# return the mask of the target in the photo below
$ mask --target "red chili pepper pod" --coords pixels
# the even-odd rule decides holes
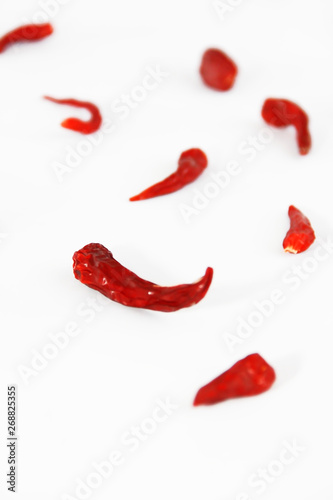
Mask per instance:
[[[172,193],[180,189],[198,178],[207,166],[208,162],[207,158],[204,152],[199,149],[193,148],[182,153],[178,161],[178,167],[175,173],[172,174],[162,181],[148,188],[139,194],[130,198],[130,201],[138,201],[147,199]]]
[[[297,141],[300,154],[303,155],[307,155],[311,147],[311,136],[308,127],[309,118],[303,109],[296,104],[288,100],[282,99],[269,98],[264,103],[262,110],[262,118],[269,124],[280,128],[292,125],[295,127],[297,134]]]
[[[252,354],[235,363],[232,367],[199,390],[196,396],[193,404],[194,406],[205,405],[210,405],[234,398],[252,396],[260,394],[268,390],[272,385],[276,378],[274,370],[259,354]]]
[[[213,48],[207,50],[203,55],[200,70],[201,77],[206,85],[216,90],[223,91],[229,90],[234,84],[238,71],[236,64],[225,53],[218,49]]]
[[[89,102],[80,101],[72,98],[66,99],[56,99],[48,96],[44,96],[44,98],[52,102],[60,104],[83,108],[87,109],[91,114],[90,120],[86,121],[81,120],[76,118],[69,118],[63,121],[61,124],[62,127],[84,134],[89,134],[93,133],[99,129],[102,122],[102,118],[99,110],[96,105]]]
[[[6,34],[0,38],[0,54],[9,46],[15,43],[22,42],[38,41],[52,34],[53,32],[53,28],[51,24],[47,23],[43,24],[34,24],[22,26],[15,29]]]
[[[290,218],[290,228],[283,242],[283,247],[285,251],[291,253],[295,254],[303,252],[308,249],[315,240],[315,234],[310,222],[308,218],[299,210],[295,207],[291,205],[288,210],[288,214]]]
[[[74,253],[73,260],[73,266],[74,276],[85,285],[98,291],[110,299],[123,305],[165,312],[171,312],[194,305],[203,299],[209,289],[213,275],[213,268],[207,268],[205,275],[195,283],[168,287],[162,287],[142,279],[115,260],[111,252],[101,244],[91,243]]]

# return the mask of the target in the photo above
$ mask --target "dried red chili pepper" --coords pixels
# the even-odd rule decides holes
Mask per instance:
[[[223,91],[229,90],[234,84],[238,71],[236,64],[223,52],[221,50],[212,48],[206,51],[203,56],[200,68],[200,73],[203,80],[206,85],[216,90]]]
[[[294,253],[295,254],[303,252],[308,249],[315,239],[315,234],[310,222],[308,218],[299,210],[295,207],[291,205],[288,210],[288,214],[290,218],[290,228],[283,242],[283,247],[286,252]]]
[[[251,396],[260,394],[268,390],[272,385],[276,377],[274,370],[259,354],[252,354],[235,363],[232,367],[199,390],[196,396],[193,404],[194,406],[203,405],[209,405],[224,401],[229,399],[247,396]]]
[[[90,120],[86,121],[81,120],[76,118],[69,118],[63,121],[61,124],[62,127],[85,134],[90,134],[96,131],[100,128],[102,122],[102,118],[99,109],[93,104],[89,102],[80,101],[72,98],[66,99],[56,99],[48,96],[44,96],[44,98],[50,101],[55,103],[73,106],[87,109],[91,114]]]
[[[213,268],[207,268],[205,275],[195,283],[168,287],[162,287],[142,279],[115,260],[111,252],[101,244],[91,243],[74,253],[73,260],[73,269],[75,277],[84,284],[98,291],[115,302],[128,306],[166,312],[171,312],[194,305],[203,299],[207,292],[213,278]]]
[[[178,167],[176,171],[164,180],[148,188],[139,194],[130,198],[130,201],[138,201],[168,194],[178,190],[190,183],[200,176],[200,175],[207,166],[208,161],[204,152],[199,149],[191,149],[182,153],[178,161]]]
[[[14,43],[20,42],[33,41],[37,41],[46,37],[53,33],[53,28],[51,24],[48,23],[44,24],[34,24],[22,26],[15,29],[6,34],[0,38],[0,54],[10,45]]]
[[[297,133],[297,141],[300,154],[303,155],[307,155],[311,147],[311,136],[308,127],[309,118],[305,112],[296,104],[288,100],[282,99],[269,98],[264,102],[262,110],[262,118],[269,124],[281,128],[292,124],[295,128]]]

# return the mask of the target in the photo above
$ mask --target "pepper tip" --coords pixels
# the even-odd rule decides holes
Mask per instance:
[[[202,405],[201,404],[201,403],[198,397],[198,394],[197,394],[193,402],[193,405],[194,407]]]

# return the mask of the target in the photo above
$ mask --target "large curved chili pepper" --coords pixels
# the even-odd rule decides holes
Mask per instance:
[[[203,55],[200,70],[201,77],[206,85],[216,90],[223,91],[229,90],[234,84],[238,71],[238,69],[236,65],[225,53],[218,49],[213,48],[207,50]]]
[[[130,198],[130,201],[138,201],[168,194],[176,191],[197,179],[206,167],[208,162],[205,153],[199,149],[191,149],[182,153],[178,161],[178,167],[176,171],[164,180],[148,188],[139,194]]]
[[[309,151],[311,147],[311,136],[308,127],[309,118],[305,112],[296,104],[288,100],[282,99],[269,98],[264,102],[261,114],[264,120],[269,124],[279,128],[291,125],[295,127],[297,134],[297,139],[300,155],[306,155]]]
[[[84,284],[98,291],[115,302],[128,306],[166,312],[171,312],[194,305],[203,299],[207,292],[213,278],[213,268],[207,268],[205,275],[195,283],[168,287],[162,287],[142,279],[115,260],[111,252],[101,244],[91,243],[74,253],[73,260],[73,269],[75,277]]]
[[[81,120],[76,118],[69,118],[63,121],[61,124],[62,127],[85,134],[89,134],[93,133],[99,129],[102,122],[102,118],[99,110],[96,105],[89,102],[80,101],[72,98],[66,99],[56,99],[48,96],[44,96],[44,98],[50,101],[55,103],[73,106],[87,109],[91,114],[90,120],[86,121]]]
[[[0,38],[0,54],[10,45],[18,42],[37,41],[42,39],[52,34],[53,32],[53,28],[51,24],[47,23],[43,24],[34,24],[22,26],[15,29],[6,34]]]
[[[196,396],[193,404],[194,406],[203,405],[210,405],[234,398],[258,395],[268,390],[274,382],[276,377],[274,370],[259,354],[251,354],[235,363],[232,367],[199,390]]]
[[[299,210],[295,207],[291,205],[288,210],[288,214],[290,218],[290,228],[283,242],[283,247],[285,251],[291,253],[295,254],[303,252],[308,249],[315,239],[315,234],[310,222],[308,218]]]

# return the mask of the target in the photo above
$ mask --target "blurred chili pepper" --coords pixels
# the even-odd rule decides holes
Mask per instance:
[[[100,128],[102,122],[102,118],[99,109],[93,104],[89,102],[80,101],[75,99],[56,99],[48,96],[44,96],[44,98],[50,101],[55,103],[73,106],[87,109],[92,115],[89,121],[85,121],[75,118],[69,118],[63,121],[61,124],[62,127],[85,134],[90,134],[96,131]]]
[[[203,405],[209,405],[224,401],[229,399],[247,396],[251,396],[260,394],[268,390],[272,385],[276,378],[274,370],[259,354],[252,354],[235,363],[232,367],[199,390],[196,396],[193,404],[194,406]]]
[[[308,126],[309,119],[306,113],[296,104],[288,100],[281,99],[269,98],[264,103],[262,110],[262,118],[269,124],[281,128],[291,125],[295,127],[297,134],[297,141],[300,154],[303,155],[307,155],[311,147],[311,138]]]
[[[91,243],[74,253],[73,260],[73,268],[75,277],[84,284],[100,292],[112,300],[127,306],[142,308],[165,312],[171,312],[194,305],[203,299],[207,292],[213,278],[213,268],[207,268],[205,275],[195,283],[170,287],[162,287],[142,279],[115,260],[111,252],[101,244]]]
[[[24,42],[37,41],[46,37],[53,33],[53,28],[51,24],[48,23],[44,24],[34,24],[22,26],[15,29],[6,34],[0,38],[0,54],[10,45],[14,43],[20,42]]]
[[[130,198],[130,201],[138,201],[168,194],[178,190],[197,179],[206,167],[208,162],[205,153],[199,149],[191,149],[182,153],[178,161],[178,168],[175,173],[172,174],[162,181],[148,188],[139,194]]]
[[[207,50],[203,55],[200,70],[201,77],[206,85],[216,90],[223,91],[229,90],[234,84],[238,71],[236,64],[223,52],[221,50],[212,48]]]
[[[295,207],[291,205],[288,210],[288,214],[290,218],[290,228],[283,242],[283,247],[286,252],[294,253],[295,254],[303,252],[308,249],[315,239],[315,234],[310,222],[308,218],[304,216],[302,212]]]

